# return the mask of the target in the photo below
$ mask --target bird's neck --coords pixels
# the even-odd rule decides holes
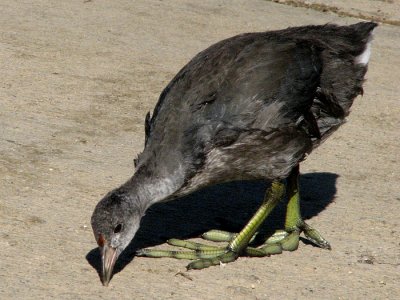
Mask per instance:
[[[143,167],[136,171],[133,177],[124,184],[121,188],[133,196],[132,198],[140,208],[144,212],[153,204],[166,200],[174,194],[174,192],[178,190],[182,183],[179,177],[174,174],[166,174],[166,176],[162,176],[148,171],[145,167]]]

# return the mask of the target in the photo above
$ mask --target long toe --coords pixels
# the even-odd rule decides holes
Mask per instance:
[[[144,249],[140,250],[136,253],[138,256],[142,256],[156,258],[160,258],[165,257],[169,258],[182,259],[192,260],[213,258],[225,253],[227,248],[218,248],[211,250],[191,250],[187,251],[175,250],[166,250],[148,249]]]
[[[302,230],[308,240],[309,240],[316,245],[324,249],[326,249],[331,250],[331,246],[329,242],[315,229],[304,222],[303,221]]]
[[[238,256],[238,254],[232,251],[228,250],[228,251],[221,255],[215,257],[202,259],[197,260],[191,263],[187,266],[187,270],[196,269],[203,269],[212,266],[220,265],[220,264],[232,262],[236,260]]]
[[[220,230],[211,230],[209,231],[204,233],[201,237],[205,240],[216,242],[230,242],[239,235],[237,234],[239,233],[234,233],[226,231]],[[258,234],[258,232],[254,232],[256,233],[250,238],[249,243],[251,243],[254,241]]]
[[[283,250],[281,245],[278,243],[274,244],[265,244],[265,245],[258,248],[248,247],[245,249],[245,253],[247,256],[254,257],[264,257],[277,254],[281,254]]]

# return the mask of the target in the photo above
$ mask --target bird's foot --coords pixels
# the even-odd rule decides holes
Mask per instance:
[[[264,243],[267,245],[274,244],[272,245],[280,244],[283,251],[293,251],[298,248],[300,235],[303,231],[306,238],[315,245],[325,249],[331,249],[329,242],[315,229],[305,223],[301,216],[300,209],[299,175],[299,166],[293,169],[287,180],[288,192],[288,199],[285,224],[285,230],[280,232],[279,234],[274,235]]]
[[[167,241],[168,244],[174,246],[190,250],[169,250],[147,249],[142,249],[137,252],[137,256],[154,257],[164,257],[193,260],[187,267],[187,269],[201,269],[234,261],[240,256],[263,257],[282,253],[284,251],[294,251],[298,248],[300,235],[303,232],[306,238],[314,244],[325,249],[331,249],[329,242],[316,230],[303,221],[301,221],[298,227],[288,230],[278,230],[265,241],[261,246],[257,247],[247,246],[241,251],[237,251],[230,246],[220,246],[208,245],[200,243],[176,239],[171,239]],[[209,241],[218,242],[230,242],[236,238],[238,234],[225,231],[217,230],[212,230],[203,234],[202,238]],[[249,242],[250,246],[257,235],[256,232]]]
[[[234,261],[240,255],[228,246],[217,246],[209,245],[188,241],[176,239],[170,239],[166,242],[170,245],[182,248],[188,249],[190,250],[168,250],[146,249],[142,249],[137,252],[138,256],[155,257],[159,258],[164,257],[180,259],[196,260],[187,266],[187,269],[201,269],[220,264]],[[202,238],[206,240],[221,242],[228,242],[235,238],[236,234],[223,231],[212,230],[202,235]]]
[[[144,249],[136,253],[140,256],[155,257],[169,257],[181,259],[187,259],[196,260],[187,266],[187,269],[201,269],[220,264],[234,261],[241,255],[249,255],[247,249],[250,249],[249,244],[253,240],[258,228],[283,196],[285,189],[284,185],[279,181],[274,181],[271,186],[267,191],[263,202],[260,207],[254,215],[241,231],[240,233],[234,234],[227,232],[213,230],[203,234],[202,238],[208,240],[220,242],[229,242],[226,247],[211,246],[182,240],[172,239],[167,242],[171,245],[191,250],[188,251],[181,250],[177,251],[149,249]],[[251,254],[255,252],[250,250]],[[251,255],[254,256],[261,256],[259,255]]]
[[[313,228],[303,221],[301,221],[299,226],[297,226],[294,228],[286,230],[277,230],[270,236],[266,240],[262,245],[257,247],[253,247],[249,246],[244,249],[244,255],[252,257],[263,257],[278,254],[280,254],[284,251],[296,251],[299,245],[300,235],[303,232],[307,240],[311,242],[315,245],[324,249],[331,250],[331,245],[317,230]]]
[[[297,250],[299,244],[300,234],[303,232],[307,240],[308,240],[317,246],[326,249],[331,250],[330,244],[317,230],[313,228],[303,221],[301,220],[298,226],[285,230],[278,230],[271,236],[266,240],[264,244],[257,249],[264,251],[267,254],[275,254],[280,253],[278,249],[281,248],[281,251],[292,251]],[[277,253],[269,253],[272,251],[277,251]]]

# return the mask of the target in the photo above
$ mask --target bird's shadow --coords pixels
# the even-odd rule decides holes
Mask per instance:
[[[263,199],[268,183],[261,181],[240,181],[216,185],[201,190],[178,200],[154,205],[147,211],[146,215],[142,220],[141,226],[135,237],[119,258],[114,269],[114,274],[119,272],[132,261],[138,249],[154,246],[164,243],[167,239],[174,238],[185,239],[197,237],[203,233],[212,229],[219,229],[234,232],[240,231],[257,209]],[[336,192],[336,181],[339,175],[331,173],[308,173],[300,175],[301,200],[301,211],[304,219],[309,219],[323,211],[334,199]],[[283,229],[286,200],[281,202],[268,218],[262,227],[261,232],[270,232],[276,229]],[[101,275],[101,257],[97,247],[86,255],[87,262]]]

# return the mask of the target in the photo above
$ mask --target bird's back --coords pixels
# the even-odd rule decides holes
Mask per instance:
[[[176,175],[177,186],[182,185],[200,186],[219,181],[239,179],[284,177],[301,159],[342,123],[350,108],[354,98],[362,92],[362,83],[366,70],[365,55],[371,32],[376,23],[361,23],[342,27],[333,25],[298,27],[279,31],[243,34],[220,42],[199,53],[181,70],[163,91],[151,118],[146,117],[146,149],[138,156],[137,167],[150,169],[158,176]]]

